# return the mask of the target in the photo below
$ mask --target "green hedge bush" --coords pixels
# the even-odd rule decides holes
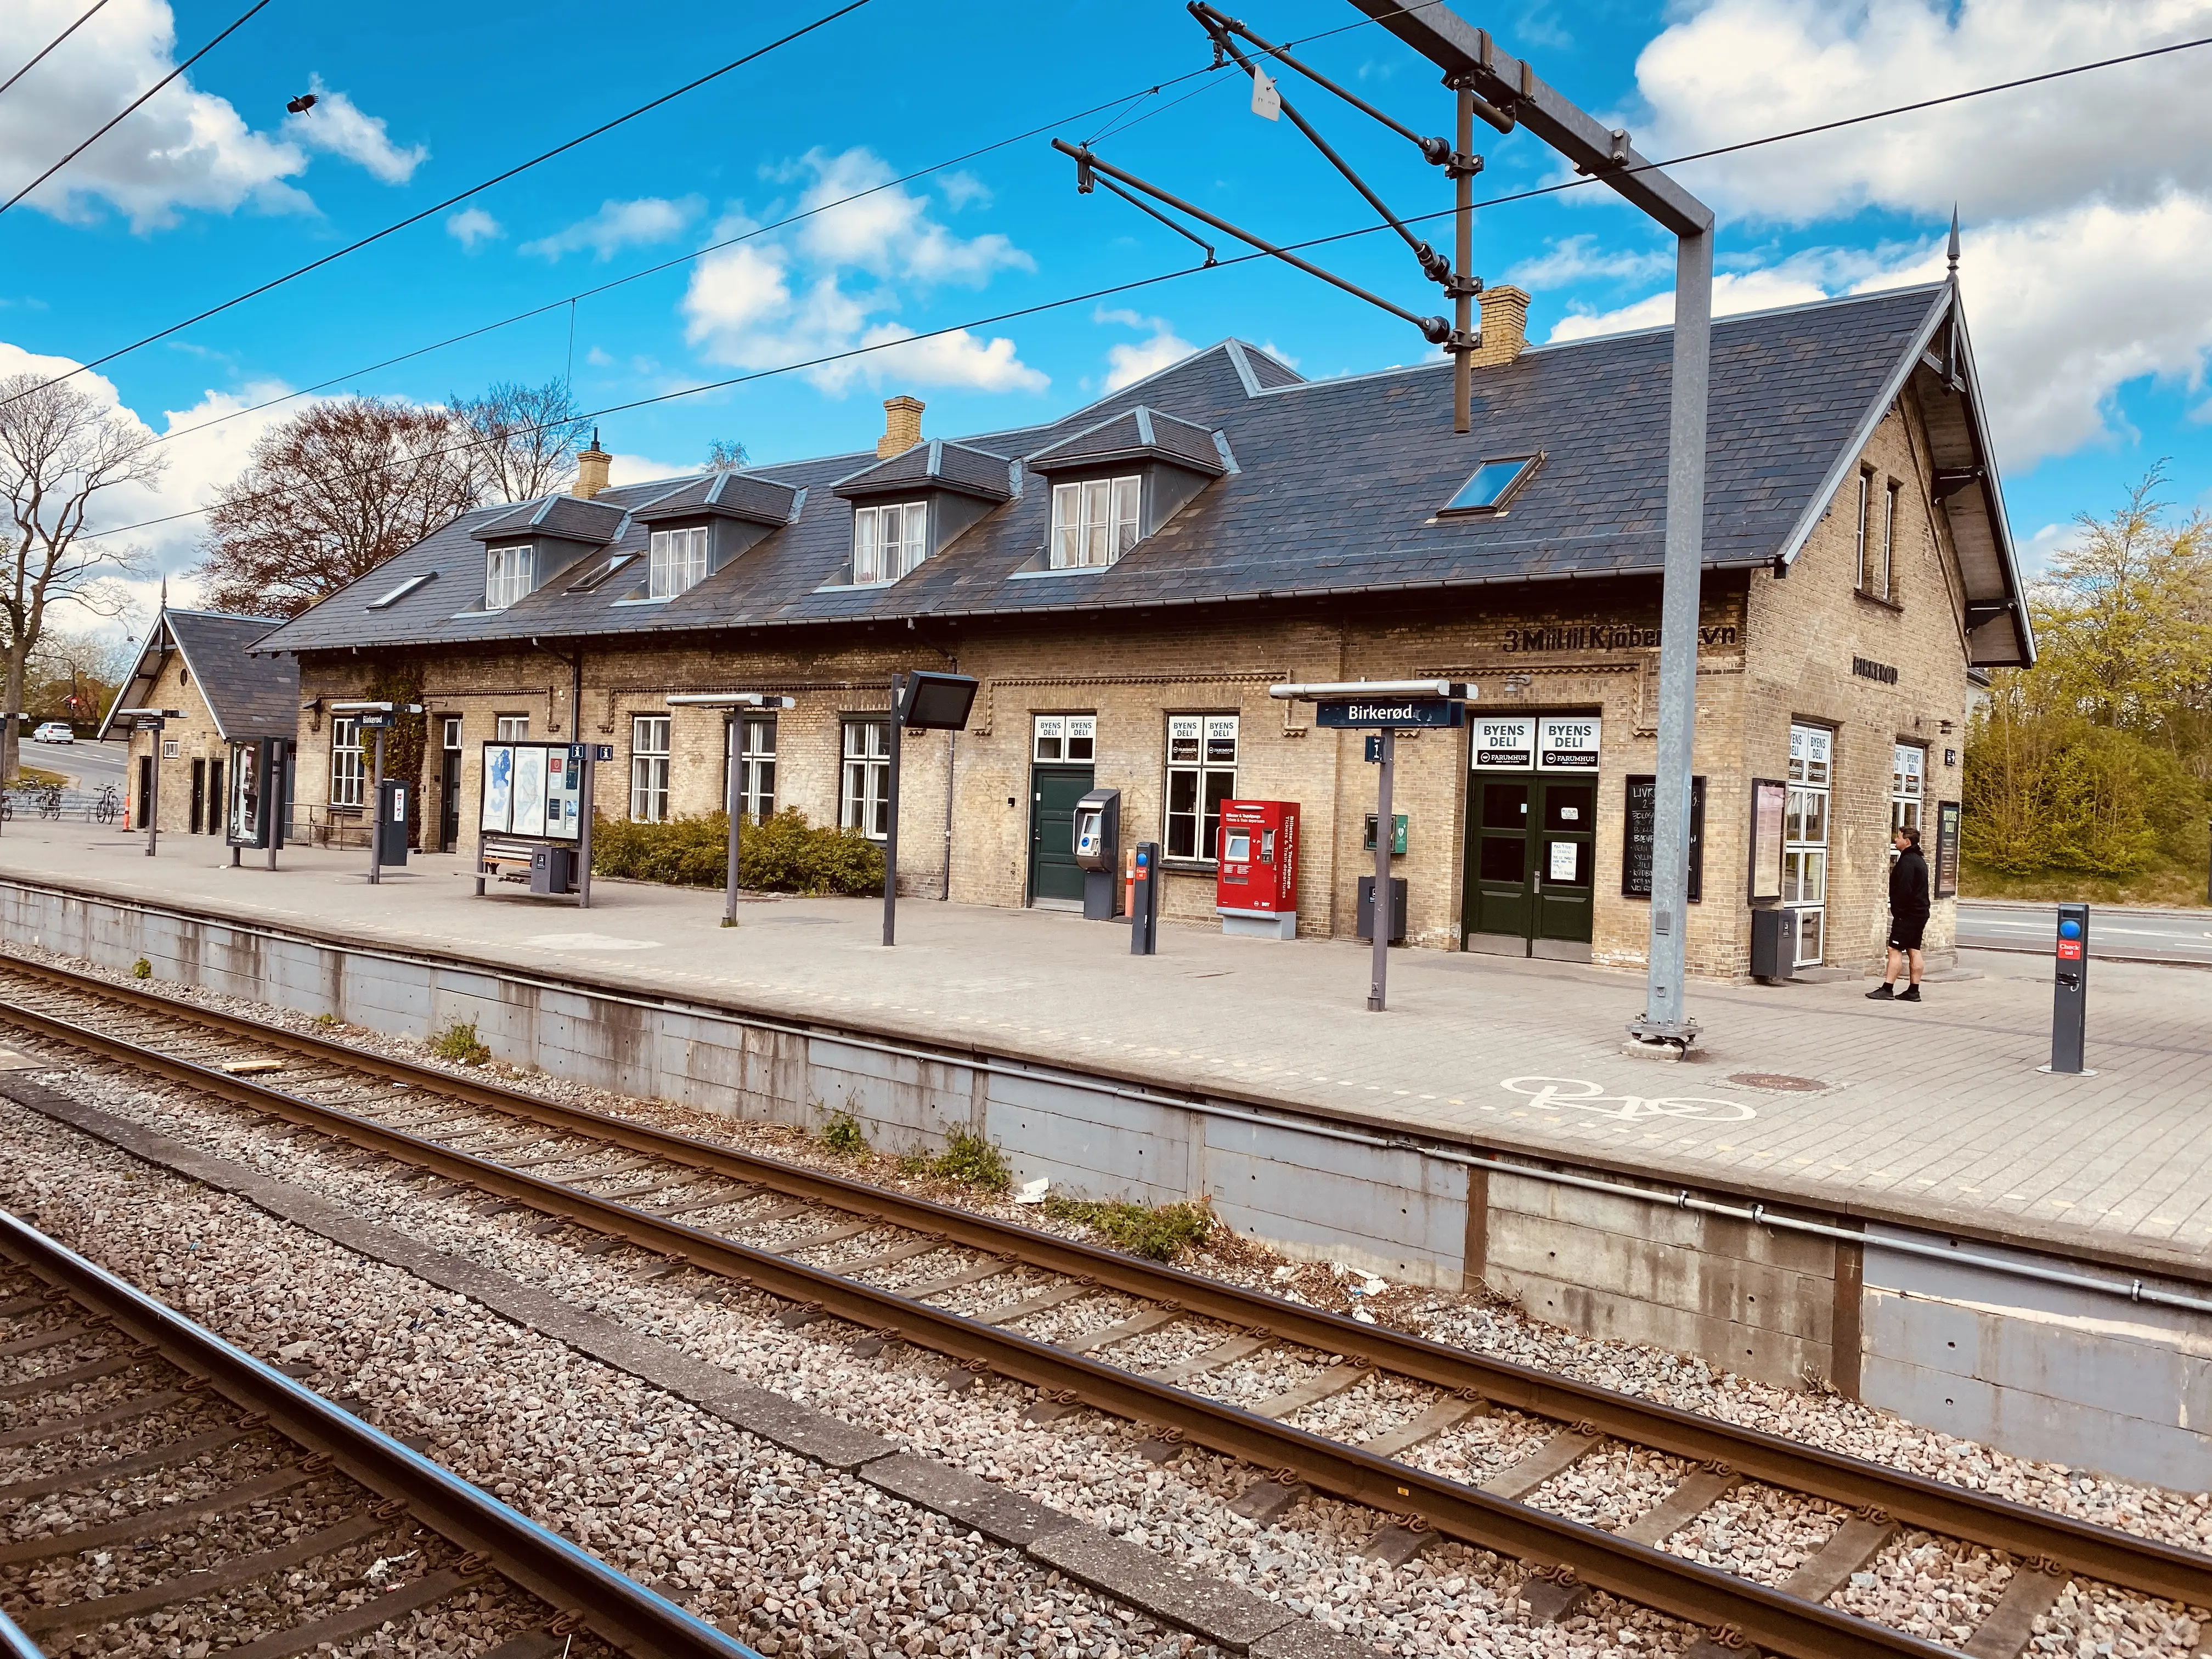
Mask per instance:
[[[881,848],[856,830],[811,826],[802,813],[793,808],[742,828],[739,885],[746,890],[816,895],[880,896],[884,868]],[[599,817],[593,826],[593,873],[675,884],[720,888],[725,881],[727,816],[718,813],[646,824]]]

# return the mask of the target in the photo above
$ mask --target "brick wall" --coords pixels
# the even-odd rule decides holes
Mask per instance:
[[[213,791],[212,768],[219,763],[224,769],[223,791],[228,792],[228,750],[197,685],[191,683],[181,652],[169,652],[143,706],[179,710],[182,717],[167,722],[161,733],[131,733],[125,780],[126,811],[122,825],[134,827],[138,823],[140,761],[150,753],[158,756],[157,826],[164,834],[191,832],[191,778],[195,761],[201,765],[204,792]],[[203,799],[201,832],[219,836],[226,802]],[[165,753],[167,744],[176,745],[173,757]]]

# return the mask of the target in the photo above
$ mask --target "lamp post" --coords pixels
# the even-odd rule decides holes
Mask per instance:
[[[903,730],[957,732],[965,728],[979,685],[976,678],[939,671],[895,671],[890,682],[890,756],[882,943],[886,948],[895,945],[898,826]],[[950,848],[947,852],[947,884],[949,888]]]
[[[693,707],[719,709],[724,714],[726,764],[725,805],[727,817],[725,909],[721,927],[736,927],[739,876],[744,793],[742,781],[741,717],[745,711],[769,709],[782,710],[795,708],[795,698],[775,694],[744,691],[672,695],[665,699],[670,708]]]
[[[119,708],[111,714],[132,717],[134,730],[149,734],[149,786],[147,794],[148,841],[144,854],[149,857],[155,857],[158,835],[158,782],[160,773],[161,733],[167,720],[182,718],[181,710],[143,708]]]
[[[368,878],[370,884],[380,884],[382,842],[384,834],[382,790],[386,755],[386,733],[400,714],[420,714],[424,706],[419,704],[384,702],[334,702],[328,706],[332,715],[354,715],[363,728],[374,730],[375,736],[374,769],[370,793],[369,863]]]

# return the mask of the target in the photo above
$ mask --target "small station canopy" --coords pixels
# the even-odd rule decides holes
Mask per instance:
[[[328,711],[334,714],[360,715],[388,717],[398,714],[421,714],[424,706],[419,703],[399,703],[388,701],[338,701],[327,705]]]
[[[183,718],[182,711],[172,708],[121,708],[110,710],[109,720],[119,716],[155,722]]]

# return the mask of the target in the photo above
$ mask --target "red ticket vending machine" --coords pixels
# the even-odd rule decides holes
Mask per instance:
[[[1217,904],[1224,933],[1289,939],[1296,937],[1299,805],[1283,801],[1231,800],[1223,803],[1218,827]]]

